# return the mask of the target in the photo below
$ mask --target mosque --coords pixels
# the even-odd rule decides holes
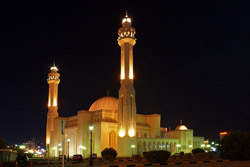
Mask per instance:
[[[131,156],[133,154],[138,154],[142,155],[144,151],[157,150],[167,150],[172,153],[181,152],[189,153],[192,149],[201,147],[204,142],[204,137],[193,136],[193,130],[188,128],[180,122],[174,131],[160,126],[161,118],[160,114],[145,115],[136,113],[135,90],[133,84],[134,79],[133,72],[133,47],[136,42],[135,34],[136,32],[134,27],[132,27],[132,21],[127,14],[122,20],[122,26],[118,31],[118,43],[121,48],[121,62],[120,85],[119,94],[118,98],[108,96],[98,99],[92,104],[88,110],[79,110],[75,116],[67,117],[60,117],[58,111],[58,86],[60,82],[58,70],[55,65],[51,67],[51,71],[48,75],[47,81],[49,85],[47,122],[46,129],[46,140],[49,147],[49,156],[53,157],[57,157],[62,154],[62,146],[64,145],[65,154],[71,156],[75,154],[81,154],[84,156],[88,156],[90,152],[90,132],[89,127],[90,125],[94,127],[92,131],[92,152],[97,154],[97,156],[101,156],[101,151],[107,147],[111,147],[117,150],[118,156],[121,157]],[[65,120],[65,143],[62,145],[62,129],[61,122]]]

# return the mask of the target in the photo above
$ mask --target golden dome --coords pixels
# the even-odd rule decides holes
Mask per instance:
[[[188,130],[188,128],[184,125],[181,124],[177,126],[175,130]]]
[[[109,110],[116,111],[118,110],[118,99],[110,96],[107,96],[103,97],[97,100],[93,103],[89,109],[89,111],[105,110]]]

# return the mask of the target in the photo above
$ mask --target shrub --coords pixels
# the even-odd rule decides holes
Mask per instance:
[[[222,159],[223,158],[233,160],[250,160],[250,133],[243,132],[239,131],[230,131],[228,134],[223,137],[219,143],[220,144],[219,149],[221,152]]]
[[[171,153],[167,151],[159,150],[161,151],[153,151],[145,152],[144,155],[147,160],[152,163],[163,163],[167,161],[170,156]]]
[[[116,150],[110,147],[111,148],[105,148],[101,153],[103,158],[107,160],[112,160],[116,158],[117,154]]]
[[[183,157],[184,156],[184,152],[180,152],[180,157]]]
[[[198,148],[196,148],[192,150],[192,154],[203,153],[205,152],[204,149]]]

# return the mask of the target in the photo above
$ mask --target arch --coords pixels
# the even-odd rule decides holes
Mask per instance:
[[[160,142],[157,142],[157,150],[160,150]]]
[[[114,148],[116,151],[117,149],[117,143],[116,139],[117,139],[115,131],[111,131],[109,134],[109,147]]]
[[[141,154],[141,144],[140,140],[137,144],[137,153],[139,154]],[[135,154],[136,154],[136,153],[132,153]]]
[[[170,152],[173,152],[173,143],[171,141],[170,146]]]
[[[150,140],[148,143],[148,151],[151,151],[152,150],[152,146]]]
[[[165,143],[163,141],[161,145],[161,150],[165,150]]]
[[[156,150],[156,143],[154,141],[152,145],[152,150]]]
[[[168,151],[170,151],[170,147],[168,142],[166,142],[166,147],[164,148]]]
[[[146,149],[146,142],[144,140],[143,145],[143,152],[144,152],[148,151]]]
[[[173,151],[176,152],[177,152],[176,147],[176,143],[174,143],[174,147]],[[178,149],[178,151],[179,151],[179,150]]]
[[[146,133],[144,133],[144,138],[148,138],[148,134]]]
[[[69,151],[69,155],[69,156],[73,156],[76,152],[76,140],[75,142],[76,138],[75,140],[75,134],[73,133],[71,133],[67,135],[67,138],[71,139],[70,140],[68,143],[66,138],[65,145],[67,152],[66,154],[68,154]],[[68,146],[69,143],[69,147]],[[69,148],[69,150],[67,149]]]

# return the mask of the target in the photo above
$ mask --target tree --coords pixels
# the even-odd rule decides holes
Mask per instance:
[[[221,145],[218,147],[221,152],[222,159],[223,158],[233,160],[250,160],[250,133],[238,131],[231,131],[220,140],[219,144]]]
[[[0,137],[0,149],[6,149],[8,144],[8,143],[4,138]]]

